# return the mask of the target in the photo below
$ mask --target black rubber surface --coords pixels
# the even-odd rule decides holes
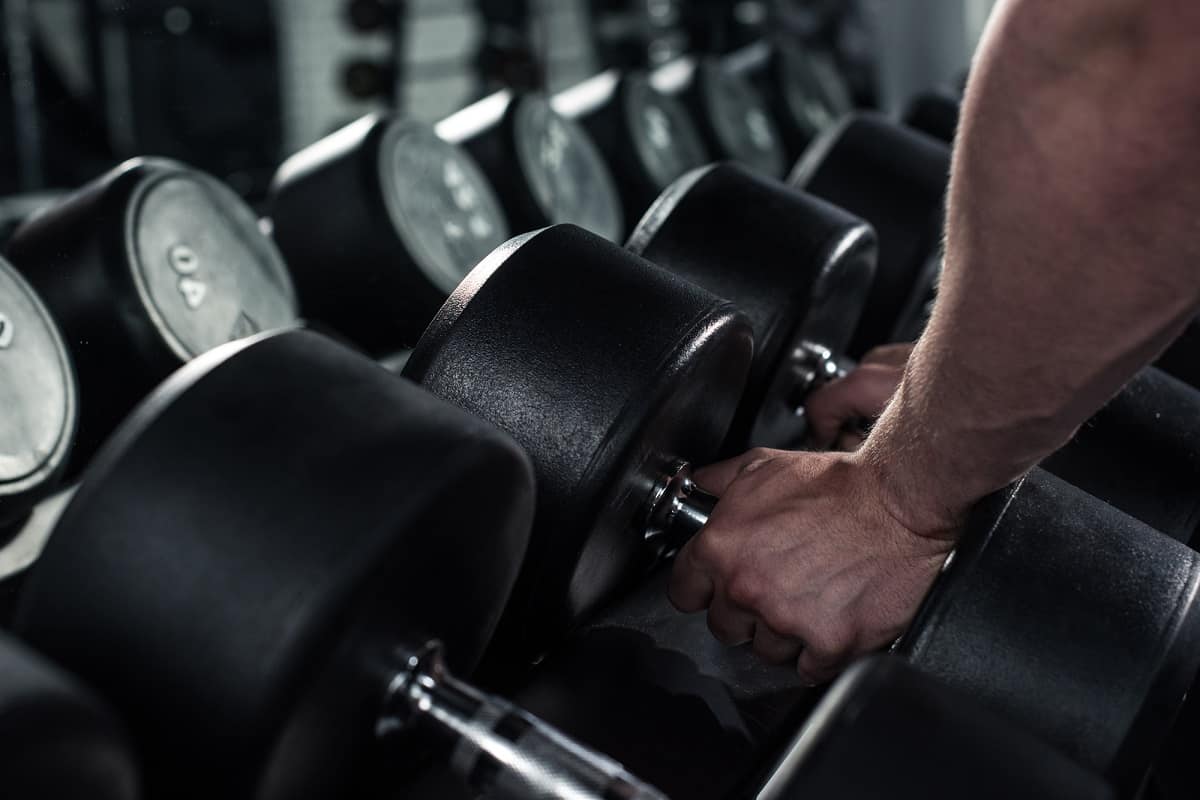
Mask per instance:
[[[8,636],[0,634],[0,782],[5,800],[135,800],[139,795],[139,780],[135,758],[119,722],[102,702],[76,680]]]
[[[666,64],[654,70],[650,77],[652,85],[659,90],[679,97],[689,109],[710,154],[715,160],[734,160],[771,177],[780,178],[786,170],[787,160],[782,137],[765,100],[748,80],[734,73],[715,57],[696,59],[687,57]]]
[[[315,333],[295,331],[228,345],[178,372],[131,417],[97,458],[50,540],[20,602],[15,626],[29,641],[96,687],[127,719],[145,763],[151,797],[344,797],[391,784],[395,757],[381,753],[374,730],[397,645],[412,647],[430,636],[442,639],[455,672],[468,675],[490,638],[525,551],[533,500],[532,469],[510,438]]]
[[[563,222],[577,225],[614,241],[625,231],[620,198],[608,165],[585,129],[580,124],[557,113],[546,96],[503,91],[487,97],[463,109],[438,124],[437,131],[443,138],[465,147],[480,164],[501,197],[513,233],[527,232]]]
[[[119,166],[27,220],[9,240],[7,251],[15,266],[39,292],[64,334],[80,382],[79,438],[69,469],[75,473],[131,408],[175,368],[212,347],[256,332],[292,324],[296,317],[295,293],[280,254],[259,229],[256,216],[230,189],[208,176],[163,159],[134,159]]]
[[[301,151],[282,165],[273,182],[270,203],[273,234],[292,271],[305,315],[340,331],[370,351],[380,353],[411,346],[460,280],[488,253],[510,237],[508,223],[490,182],[468,152],[439,138],[430,126],[400,117],[372,114]]]
[[[1164,738],[1200,666],[1200,619],[1195,600],[1200,574],[1199,554],[1042,470],[1034,470],[1023,482],[982,502],[973,513],[952,563],[935,584],[898,652],[921,670],[975,697],[986,706],[1037,734],[1086,767],[1110,779],[1124,793],[1137,786]]]
[[[755,357],[747,389],[722,451],[731,456],[753,446],[792,447],[799,445],[807,427],[799,414],[793,351],[802,341],[820,343],[840,355],[850,341],[870,289],[875,267],[876,241],[870,225],[823,201],[729,162],[695,171],[676,182],[647,213],[629,239],[628,249],[734,303],[752,322],[755,340]]]
[[[538,475],[538,506],[530,552],[505,621],[505,641],[516,654],[536,653],[552,635],[583,617],[616,589],[643,572],[649,561],[641,527],[654,480],[676,458],[703,465],[716,456],[743,390],[752,348],[749,323],[728,303],[602,239],[572,226],[559,226],[513,240],[491,255],[453,294],[411,356],[403,373],[444,398],[496,424],[514,437],[532,457]]]
[[[1117,796],[1111,787],[1028,732],[1006,722],[978,705],[969,695],[941,685],[892,657],[875,657],[852,667],[832,686],[755,796],[761,800],[782,800],[786,798],[836,798],[847,800],[873,800],[884,797],[900,800],[956,800],[967,797],[985,800],[1006,800],[1016,797],[1038,800],[1100,800]]]
[[[556,95],[553,102],[555,109],[583,125],[606,159],[617,187],[627,225],[633,225],[664,189],[686,172],[708,162],[709,155],[700,134],[687,109],[677,97],[655,90],[642,73],[624,74],[610,70]]]
[[[933,292],[940,267],[944,207],[950,167],[950,146],[892,121],[881,115],[860,112],[852,115],[817,139],[794,169],[789,180],[793,184],[866,220],[875,228],[879,241],[879,260],[875,281],[849,352],[856,359],[872,347],[896,340],[897,331],[913,331],[914,325],[908,317],[921,314],[925,301]]]

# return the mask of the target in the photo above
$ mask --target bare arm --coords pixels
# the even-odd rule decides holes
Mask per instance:
[[[1200,301],[1200,142],[1200,7],[1190,0],[1009,0],[999,5],[973,70],[955,155],[947,230],[947,263],[934,315],[906,368],[901,386],[861,451],[852,455],[756,451],[700,472],[698,479],[723,496],[707,529],[681,552],[673,573],[672,599],[683,610],[709,609],[710,627],[723,642],[749,641],[768,660],[796,660],[801,673],[814,681],[828,678],[857,653],[885,645],[906,626],[955,539],[966,511],[976,500],[1016,478],[1057,447],[1181,329]]]
[[[951,516],[985,494],[1012,481],[1060,445],[1140,368],[1162,350],[1195,312],[1200,290],[1200,95],[1197,91],[1199,8],[1186,0],[1054,1],[1020,0],[1002,5],[992,23],[966,99],[951,183],[945,272],[931,324],[915,350],[898,393],[862,452],[906,498],[926,498],[935,517]]]

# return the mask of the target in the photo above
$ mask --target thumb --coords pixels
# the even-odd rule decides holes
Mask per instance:
[[[780,451],[775,451],[759,448],[748,451],[737,457],[710,465],[697,470],[694,475],[694,481],[701,488],[708,492],[718,496],[723,495],[734,481],[749,467],[754,464],[772,459]]]
[[[907,363],[915,346],[915,343],[896,343],[876,347],[866,353],[860,360],[860,365],[873,364],[903,368]]]

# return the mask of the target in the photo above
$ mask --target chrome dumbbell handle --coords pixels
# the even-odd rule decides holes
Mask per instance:
[[[717,503],[719,498],[698,487],[692,479],[692,468],[687,462],[677,461],[666,470],[656,483],[650,497],[645,525],[645,539],[653,554],[658,557],[665,557],[676,551],[704,527]]]
[[[489,800],[523,800],[533,798],[572,800],[668,800],[662,793],[635,777],[613,760],[579,744],[541,720],[498,697],[484,693],[445,673],[439,644],[431,641],[418,651],[402,655],[403,667],[390,682],[384,712],[376,728],[380,736],[418,728],[433,728],[436,737],[450,743],[449,765],[480,797]]]
[[[789,357],[790,367],[794,380],[788,396],[788,403],[798,411],[802,410],[806,399],[813,391],[830,382],[846,375],[853,366],[837,358],[831,349],[821,344],[809,341],[802,341],[793,348]]]

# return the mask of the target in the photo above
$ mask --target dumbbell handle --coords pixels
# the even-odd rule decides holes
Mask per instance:
[[[664,471],[653,487],[644,524],[644,536],[653,557],[661,558],[675,552],[704,527],[719,499],[697,486],[692,479],[692,470],[687,462],[677,461]],[[839,360],[830,348],[810,341],[802,341],[793,348],[790,358],[793,383],[787,401],[802,415],[804,401],[812,391],[846,374],[851,367],[845,360]]]
[[[704,527],[719,499],[697,486],[693,480],[691,465],[684,461],[677,461],[670,466],[656,482],[649,501],[649,510],[645,523],[645,540],[654,557],[664,557],[675,552]]]
[[[403,656],[405,666],[391,681],[385,710],[376,729],[380,735],[431,728],[434,737],[450,744],[449,764],[456,774],[464,778],[478,797],[490,800],[523,800],[527,798],[557,798],[563,800],[668,800],[664,794],[633,776],[615,761],[579,744],[541,720],[498,697],[481,692],[445,673],[439,644],[431,641],[418,651]]]
[[[829,347],[810,341],[803,341],[794,347],[790,355],[790,364],[794,380],[788,398],[789,405],[799,413],[802,413],[805,401],[812,392],[824,385],[845,375],[853,368],[853,364],[846,359],[837,357]]]

